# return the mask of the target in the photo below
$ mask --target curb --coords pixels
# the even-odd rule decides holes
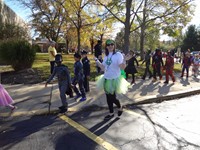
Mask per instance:
[[[136,105],[147,104],[155,102],[156,103],[160,103],[164,101],[174,100],[175,99],[187,97],[193,95],[199,94],[200,93],[200,89],[196,90],[195,90],[182,93],[170,94],[171,95],[157,97],[151,98],[138,102],[132,104],[132,105]]]

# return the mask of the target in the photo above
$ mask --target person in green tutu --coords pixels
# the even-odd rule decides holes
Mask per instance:
[[[113,104],[115,104],[117,106],[118,110],[118,116],[121,116],[123,111],[123,108],[116,96],[116,93],[120,94],[124,94],[127,92],[129,84],[121,74],[121,69],[124,69],[126,66],[122,53],[118,52],[115,51],[115,43],[113,40],[109,39],[107,39],[105,45],[105,56],[102,63],[96,58],[95,59],[96,62],[101,69],[104,70],[104,74],[98,77],[97,84],[97,88],[105,91],[108,107],[110,113],[103,119],[107,120],[112,119],[110,118],[114,117],[114,111]]]

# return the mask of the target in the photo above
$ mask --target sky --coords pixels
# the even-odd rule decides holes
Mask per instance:
[[[17,14],[23,19],[27,22],[29,21],[28,13],[29,15],[30,13],[30,11],[24,9],[24,7],[23,7],[18,4],[13,0],[4,0],[5,3]],[[200,26],[200,16],[199,18],[200,10],[200,5],[199,0],[195,0],[194,3],[196,6],[193,19],[191,21],[186,27],[186,29],[189,25],[194,24],[197,26]],[[162,37],[164,39],[168,37],[166,36],[162,36],[161,39],[162,41]]]

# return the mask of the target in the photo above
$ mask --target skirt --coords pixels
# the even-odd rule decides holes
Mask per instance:
[[[100,75],[97,79],[96,84],[98,89],[100,90],[104,90],[106,93],[107,94],[112,94],[116,93],[121,94],[125,94],[128,90],[129,85],[130,87],[130,83],[126,81],[124,77],[122,75],[115,79],[106,79],[105,80],[104,75]]]
[[[13,100],[8,93],[0,83],[0,106],[8,106],[8,105],[13,103],[14,101]]]

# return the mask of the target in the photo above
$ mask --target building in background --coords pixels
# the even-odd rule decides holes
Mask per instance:
[[[27,37],[27,40],[31,42],[31,39],[30,28],[29,28],[27,23],[19,16],[9,7],[5,4],[3,0],[0,0],[0,22],[1,26],[3,24],[9,24],[18,26],[23,28],[24,30],[27,34],[26,39]]]

